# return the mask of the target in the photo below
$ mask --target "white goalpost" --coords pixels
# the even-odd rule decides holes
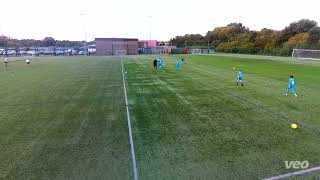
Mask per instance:
[[[115,53],[116,56],[126,56],[127,54],[126,50],[116,50]]]
[[[320,60],[320,50],[316,50],[304,49],[293,49],[292,56],[292,58],[297,59],[305,59]]]
[[[200,49],[193,49],[192,52],[192,54],[202,54],[202,50]]]

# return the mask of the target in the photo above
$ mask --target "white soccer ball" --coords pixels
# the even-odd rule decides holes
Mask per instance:
[[[124,73],[127,74],[127,71]]]
[[[235,67],[233,67],[233,70],[235,70]]]

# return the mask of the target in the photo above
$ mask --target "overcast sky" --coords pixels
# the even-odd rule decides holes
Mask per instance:
[[[320,1],[318,0],[250,0],[2,0],[0,8],[0,33],[17,39],[29,38],[42,39],[47,36],[50,36],[60,40],[64,39],[71,40],[83,40],[85,37],[84,29],[86,29],[88,40],[92,40],[96,37],[126,37],[144,39],[149,40],[151,31],[151,38],[158,40],[168,40],[177,35],[183,35],[187,33],[198,33],[204,35],[208,30],[212,30],[215,27],[224,26],[232,22],[241,22],[246,26],[253,30],[259,30],[264,27],[278,30],[282,29],[291,22],[304,18],[314,20],[320,23]],[[86,16],[81,16],[80,13],[87,14]]]

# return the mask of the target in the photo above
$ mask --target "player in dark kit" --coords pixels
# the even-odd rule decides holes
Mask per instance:
[[[157,70],[158,65],[158,61],[155,59],[153,62],[154,69]]]

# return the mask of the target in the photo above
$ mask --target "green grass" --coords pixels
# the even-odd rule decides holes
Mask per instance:
[[[251,56],[232,57],[220,54],[213,56],[186,56],[187,64],[181,66],[180,73],[174,70],[174,60],[183,56],[163,56],[166,67],[159,71],[152,70],[152,61],[156,56],[129,56],[125,58],[124,69],[128,72],[126,79],[129,105],[133,126],[133,137],[135,148],[139,179],[259,179],[295,171],[295,169],[286,170],[284,161],[308,160],[311,167],[320,166],[320,146],[319,142],[320,130],[319,112],[320,106],[320,61],[292,61],[286,58]],[[8,71],[0,70],[0,104],[1,108],[0,119],[0,179],[132,179],[132,171],[123,88],[119,57],[41,57],[32,59],[31,66],[24,65],[21,58],[11,59]],[[296,76],[298,98],[283,96],[290,72]],[[235,86],[236,71],[232,67],[240,68],[244,71],[245,87]],[[291,179],[320,179],[319,172]],[[292,119],[296,119],[304,125],[295,130],[289,128]]]
[[[320,87],[320,69],[317,63],[294,63],[290,61],[277,61],[258,59],[228,57],[222,56],[187,56],[188,64],[182,65],[180,73],[174,71],[174,60],[179,57],[163,57],[167,66],[163,70],[157,71],[152,70],[151,60],[156,57],[138,56],[136,57],[128,57],[125,65],[128,72],[129,95],[134,131],[138,170],[141,179],[151,179],[155,176],[161,179],[252,179],[264,178],[293,171],[294,169],[286,170],[284,161],[305,160],[309,161],[311,167],[320,165],[319,137],[320,127],[319,115],[320,101],[319,91]],[[298,101],[293,96],[287,97],[283,96],[290,72],[297,76],[297,91],[301,96]],[[232,67],[240,68],[244,71],[245,81],[245,87],[236,87],[235,82],[236,73]],[[290,129],[290,120],[285,118],[294,118],[312,127],[314,131],[303,127],[297,130]],[[286,117],[281,119],[278,113]],[[262,109],[255,106],[262,105]]]
[[[0,179],[132,179],[131,163],[130,158],[124,100],[119,60],[110,58],[38,58],[33,60],[31,66],[27,66],[20,61],[14,61],[10,62],[8,71],[0,71],[0,78],[1,84],[0,91],[1,100],[0,127]]]

